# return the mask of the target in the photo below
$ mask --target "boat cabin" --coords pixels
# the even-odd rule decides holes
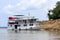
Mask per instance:
[[[8,26],[16,29],[18,28],[22,29],[20,28],[24,29],[23,28],[35,27],[36,26],[37,18],[31,17],[24,17],[24,15],[14,15],[13,17],[9,17],[8,20]]]

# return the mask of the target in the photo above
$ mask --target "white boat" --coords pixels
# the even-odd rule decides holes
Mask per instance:
[[[39,25],[38,21],[37,23],[37,18],[33,17],[27,17],[23,15],[14,15],[8,18],[8,29],[20,29],[18,30],[23,29],[27,29],[25,30],[29,29],[27,30],[31,29],[32,30],[35,29],[33,30],[37,29],[37,30],[41,28]]]

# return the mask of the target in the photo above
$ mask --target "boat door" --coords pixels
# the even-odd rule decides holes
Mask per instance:
[[[15,29],[17,29],[17,27],[19,26],[15,25]]]

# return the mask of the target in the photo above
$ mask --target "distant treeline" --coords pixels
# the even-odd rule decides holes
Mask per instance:
[[[6,27],[0,27],[1,28],[8,28]]]

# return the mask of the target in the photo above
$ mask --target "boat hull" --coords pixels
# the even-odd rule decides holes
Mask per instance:
[[[18,27],[17,30],[39,30],[42,28],[39,26],[35,27]],[[13,26],[13,29],[12,27],[8,27],[8,29],[15,30],[16,30]]]

